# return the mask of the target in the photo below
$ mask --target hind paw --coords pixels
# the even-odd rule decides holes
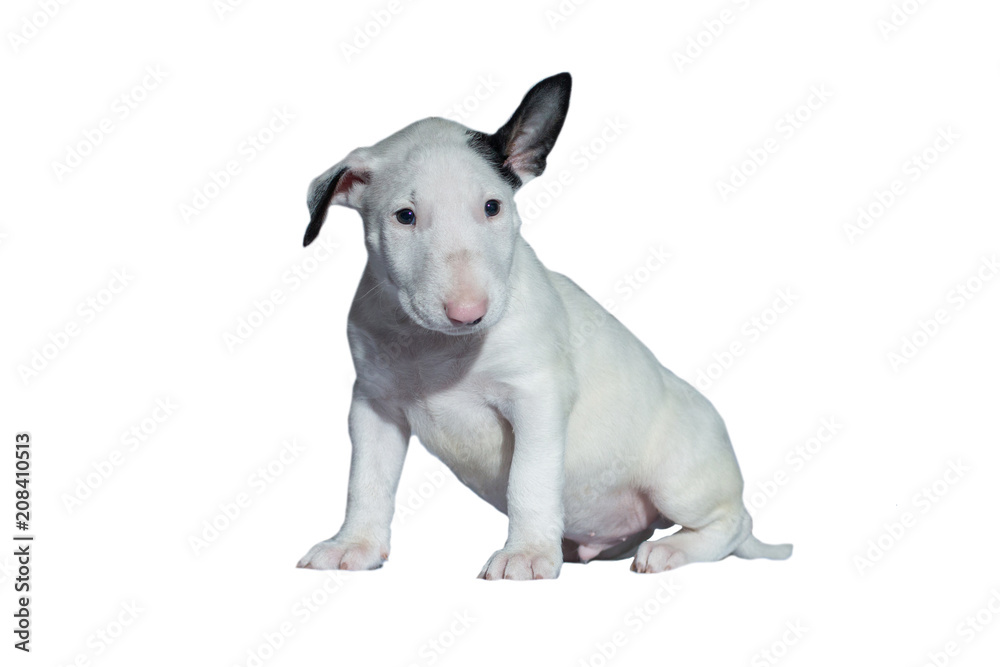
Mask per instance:
[[[688,563],[687,556],[679,549],[664,541],[643,542],[638,548],[630,569],[635,572],[642,573],[657,573],[675,569]]]

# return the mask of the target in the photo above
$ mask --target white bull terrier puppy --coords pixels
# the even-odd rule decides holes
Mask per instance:
[[[572,77],[565,72],[539,82],[529,91],[509,121],[491,136],[441,118],[422,119],[370,147],[356,149],[312,182],[307,195],[311,218],[303,243],[314,241],[332,203],[356,209],[362,215],[368,259],[348,317],[348,336],[357,376],[348,420],[352,449],[345,522],[335,536],[314,546],[297,564],[305,569],[378,569],[388,557],[395,496],[411,434],[474,492],[510,518],[506,544],[489,558],[479,576],[486,579],[540,579],[557,577],[563,562],[634,557],[632,571],[651,573],[726,557],[785,559],[791,554],[791,545],[764,545],[751,534],[751,519],[742,501],[743,481],[724,423],[707,398],[661,365],[647,347],[569,278],[546,269],[522,237],[514,196],[519,186],[542,173],[568,109]],[[649,542],[654,530],[678,524],[680,531]]]

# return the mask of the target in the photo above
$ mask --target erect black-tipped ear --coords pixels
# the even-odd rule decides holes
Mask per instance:
[[[571,75],[564,72],[540,81],[530,89],[510,119],[489,139],[489,143],[500,151],[504,159],[503,167],[514,173],[523,183],[543,173],[547,158],[562,128],[568,109],[571,90]]]
[[[311,182],[307,196],[307,204],[311,217],[302,244],[307,247],[317,237],[326,218],[329,207],[335,203],[358,209],[361,190],[369,178],[369,173],[358,166],[352,166],[348,164],[354,154],[332,167]]]

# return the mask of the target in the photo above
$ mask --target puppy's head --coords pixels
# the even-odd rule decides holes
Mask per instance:
[[[422,327],[454,335],[472,333],[495,324],[506,309],[514,250],[521,223],[512,197],[519,187],[542,172],[566,116],[571,88],[571,75],[563,73],[541,81],[530,90],[509,120],[495,134],[480,133],[443,118],[429,118],[417,122],[370,147],[357,149],[311,182],[307,200],[311,218],[303,243],[308,246],[319,233],[330,205],[338,204],[359,210],[363,219],[370,266],[389,293],[395,294],[405,314]]]

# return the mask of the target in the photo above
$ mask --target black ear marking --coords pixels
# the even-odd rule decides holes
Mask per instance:
[[[498,140],[498,134],[489,135],[475,130],[467,130],[468,137],[467,143],[473,150],[486,160],[497,173],[513,190],[517,190],[523,183],[520,177],[509,167],[505,164],[507,157],[504,152],[505,144]]]
[[[515,174],[523,181],[543,173],[547,158],[563,126],[568,109],[572,83],[571,74],[564,72],[541,80],[531,88],[508,121],[488,141],[504,156],[504,166]]]
[[[547,155],[551,150],[562,128],[568,109],[572,80],[569,73],[564,72],[542,80],[530,89],[510,119],[494,135],[472,130],[468,131],[468,145],[488,162],[503,180],[516,190],[527,180],[542,173],[545,169]]]
[[[311,216],[310,221],[304,236],[303,245],[305,248],[312,243],[318,235],[325,221],[330,204],[342,176],[348,171],[349,167],[345,166],[334,174],[327,184],[317,183],[311,190],[308,205]]]

